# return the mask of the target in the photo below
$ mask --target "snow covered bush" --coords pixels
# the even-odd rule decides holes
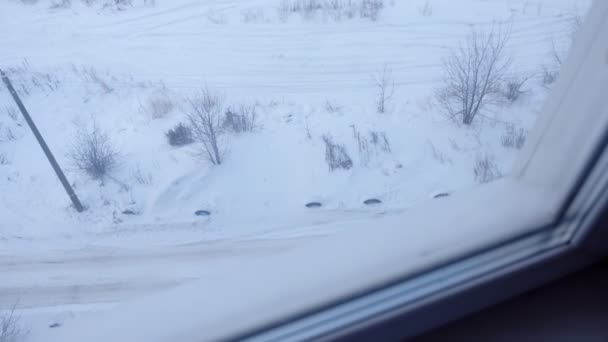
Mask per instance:
[[[120,155],[118,151],[112,144],[108,135],[103,132],[95,123],[91,129],[82,128],[78,130],[75,140],[68,155],[75,167],[81,170],[94,179],[99,179],[103,180],[110,172],[117,168]]]
[[[325,144],[325,159],[331,171],[338,169],[344,169],[349,170],[353,165],[352,160],[348,154],[344,145],[341,145],[337,143],[334,143],[332,137],[329,135],[323,135],[323,140]]]
[[[225,114],[223,125],[223,129],[224,128],[231,131],[236,133],[247,132],[251,132],[256,128],[257,124],[257,110],[255,105],[245,105],[243,104],[238,107],[238,109],[228,108]]]
[[[223,136],[225,132],[223,125],[224,120],[223,107],[223,100],[221,96],[217,94],[211,93],[208,89],[204,89],[199,96],[189,100],[190,107],[187,115],[193,135],[195,141],[200,144],[200,155],[214,165],[221,165],[223,158]]]
[[[17,342],[23,334],[23,332],[19,326],[19,317],[15,315],[14,308],[8,313],[0,316],[0,342]]]
[[[492,97],[500,93],[503,78],[510,64],[510,60],[504,56],[504,49],[509,39],[509,33],[504,31],[500,25],[489,32],[472,31],[468,36],[465,43],[452,53],[443,63],[444,79],[444,85],[437,92],[437,101],[449,117],[470,126],[476,116],[492,103]]]
[[[186,125],[182,123],[179,123],[165,133],[169,145],[174,146],[182,146],[190,144],[194,142],[191,128]]]
[[[474,178],[477,183],[486,183],[502,177],[502,173],[495,162],[494,157],[487,154],[483,156],[478,156],[475,162],[474,173]]]
[[[524,146],[527,136],[527,132],[523,128],[515,129],[514,125],[508,125],[505,132],[501,137],[502,146],[509,148],[513,148],[520,149]]]

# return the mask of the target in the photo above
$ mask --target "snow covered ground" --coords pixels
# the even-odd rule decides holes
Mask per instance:
[[[0,295],[11,289],[55,285],[53,277],[68,271],[63,285],[85,286],[93,269],[107,267],[108,283],[147,279],[144,271],[154,272],[149,262],[137,276],[122,280],[120,268],[76,262],[72,268],[28,269],[27,276],[18,269],[29,260],[52,264],[69,255],[76,259],[101,258],[123,253],[164,259],[163,249],[196,244],[196,253],[220,249],[216,257],[244,242],[252,254],[287,248],[314,237],[344,232],[348,225],[331,225],[332,229],[322,223],[359,220],[403,210],[440,192],[450,192],[475,185],[474,169],[477,158],[491,155],[501,173],[506,174],[519,150],[503,146],[501,140],[510,126],[529,131],[548,91],[543,84],[543,68],[553,68],[552,46],[562,50],[572,31],[572,16],[583,15],[590,1],[560,0],[433,0],[425,1],[387,0],[377,19],[336,17],[320,11],[311,17],[283,13],[280,0],[156,0],[153,6],[134,0],[134,6],[121,10],[86,5],[74,0],[70,8],[51,8],[52,0],[16,1],[0,2],[0,68],[6,71],[87,210],[76,214],[44,156],[5,88],[0,86]],[[474,29],[489,29],[504,21],[512,28],[505,54],[513,59],[509,75],[528,78],[523,96],[513,103],[506,102],[484,113],[468,128],[448,119],[434,101],[433,95],[442,82],[442,60]],[[164,132],[186,120],[187,100],[206,88],[223,96],[226,106],[256,105],[259,123],[253,132],[226,135],[226,152],[223,165],[214,166],[194,156],[196,145],[169,147]],[[94,123],[107,134],[120,152],[119,167],[103,182],[94,180],[74,167],[68,156],[78,129]],[[328,170],[322,136],[328,134],[345,147],[353,162],[351,170]],[[149,287],[159,289],[201,276],[195,265],[198,259],[188,257],[182,272],[170,273]],[[376,112],[377,78],[386,68],[395,87],[384,114]],[[159,99],[171,102],[169,112],[156,115],[150,104]],[[390,149],[370,143],[372,131],[386,136]],[[44,305],[74,304],[68,300],[31,301],[24,295],[23,302]],[[371,208],[361,203],[368,198],[379,198],[383,204]],[[303,206],[312,200],[324,203],[322,208],[310,209]],[[168,271],[177,257],[170,256],[162,264]],[[356,134],[366,139],[368,150],[361,149]],[[210,210],[210,217],[194,216],[196,210]],[[251,255],[239,252],[226,262]],[[114,301],[128,298],[134,291],[125,296],[110,296]],[[5,309],[9,300],[0,297],[0,303]],[[126,209],[137,215],[124,215]]]

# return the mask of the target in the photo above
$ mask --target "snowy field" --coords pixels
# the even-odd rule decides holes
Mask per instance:
[[[97,303],[124,301],[141,293],[171,288],[190,279],[204,278],[200,260],[238,264],[239,258],[272,255],[330,234],[347,233],[349,222],[400,212],[439,193],[449,193],[481,183],[474,170],[482,159],[490,161],[494,176],[507,175],[519,149],[504,142],[508,137],[531,130],[551,85],[546,76],[560,68],[554,55],[565,56],[577,18],[583,17],[590,1],[562,0],[388,0],[374,13],[321,9],[305,13],[292,12],[288,4],[298,0],[133,0],[130,6],[85,5],[79,0],[71,0],[71,6],[57,6],[61,0],[1,1],[0,6],[0,66],[7,74],[87,210],[77,214],[5,87],[0,85],[0,310],[8,310],[15,301],[28,311],[23,318],[33,326],[29,339],[40,339],[36,329],[49,323],[46,313],[66,318]],[[434,95],[444,83],[443,61],[475,30],[488,32],[499,27],[510,33],[503,55],[512,61],[504,80],[526,80],[516,101],[504,98],[485,108],[470,126],[449,119]],[[252,131],[222,134],[222,163],[216,166],[200,156],[200,143],[171,147],[165,133],[180,123],[188,124],[190,101],[206,90],[222,98],[222,111],[253,107],[257,115]],[[116,153],[117,166],[100,181],[77,168],[72,157],[79,132],[95,127],[107,137]],[[353,166],[332,171],[326,161],[325,135],[344,147]],[[384,77],[387,91],[384,111],[378,109],[379,81]],[[382,202],[370,207],[362,203],[372,197]],[[322,208],[306,208],[308,202],[321,202]],[[210,216],[195,216],[197,210],[210,211]]]

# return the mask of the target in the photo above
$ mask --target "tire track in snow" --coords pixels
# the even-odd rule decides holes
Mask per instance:
[[[249,240],[211,243],[193,243],[153,250],[135,251],[110,250],[91,252],[84,251],[72,252],[66,254],[57,252],[53,255],[32,257],[0,257],[0,272],[3,280],[0,284],[0,310],[7,310],[17,303],[20,309],[71,304],[83,304],[117,302],[171,288],[192,280],[204,278],[207,267],[229,267],[240,260],[279,254],[305,242],[320,238],[304,236],[290,239]]]

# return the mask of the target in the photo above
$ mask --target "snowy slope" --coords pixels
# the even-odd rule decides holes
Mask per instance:
[[[76,1],[70,9],[49,9],[50,1],[41,0],[29,6],[10,0],[0,3],[0,66],[6,70],[88,211],[76,214],[23,120],[0,113],[0,151],[8,161],[0,167],[0,242],[15,246],[16,241],[62,241],[67,237],[89,242],[146,232],[149,240],[164,241],[212,239],[276,231],[288,234],[299,234],[295,228],[325,221],[351,219],[384,211],[404,209],[437,193],[475,185],[473,169],[477,156],[492,155],[503,173],[507,173],[518,150],[500,146],[507,125],[530,129],[547,91],[540,83],[541,68],[549,62],[552,41],[563,42],[569,33],[573,13],[583,14],[589,3],[576,1],[431,1],[432,15],[422,15],[423,1],[388,1],[376,22],[362,18],[334,20],[320,13],[309,20],[296,15],[281,19],[277,0],[156,1],[156,6],[135,6],[123,11],[84,6]],[[507,53],[514,59],[512,73],[531,76],[525,95],[513,104],[500,106],[470,127],[460,127],[446,118],[432,102],[433,91],[441,84],[441,60],[474,28],[490,28],[495,21],[508,21],[513,25]],[[230,135],[225,163],[215,168],[193,156],[193,147],[173,148],[166,143],[164,132],[185,119],[186,99],[206,87],[223,94],[228,105],[257,104],[260,118],[256,132]],[[74,169],[67,156],[78,128],[94,123],[107,132],[122,154],[120,167],[103,185]],[[336,141],[345,145],[355,164],[351,170],[330,172],[324,160],[323,134],[331,134]],[[374,77],[386,67],[390,70],[396,87],[386,114],[376,113]],[[368,160],[359,152],[354,130],[367,137],[371,131],[384,132],[390,143],[390,153],[374,149]],[[173,100],[174,108],[163,118],[153,118],[145,105],[160,94]],[[6,90],[0,86],[0,112],[15,107]],[[371,197],[382,199],[382,206],[367,208],[361,202]],[[303,205],[311,200],[324,202],[324,208],[312,211]],[[212,212],[211,218],[199,218],[192,213],[201,208]],[[121,214],[127,209],[138,213],[134,216]]]

